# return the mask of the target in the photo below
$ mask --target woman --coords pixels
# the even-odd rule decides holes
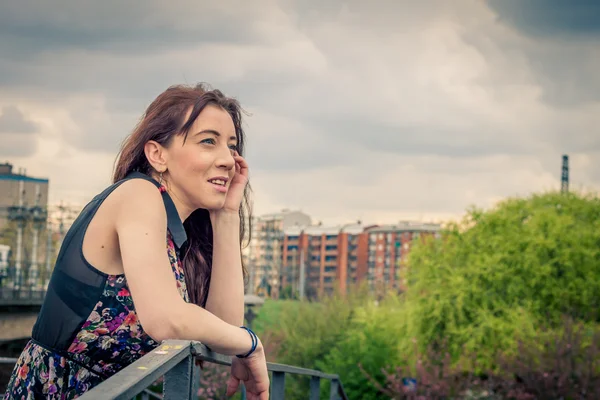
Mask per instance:
[[[152,350],[162,341],[168,339],[196,340],[223,354],[234,355],[227,394],[236,392],[240,380],[244,380],[249,399],[268,399],[269,381],[262,344],[251,331],[243,327],[244,274],[240,249],[248,206],[248,166],[243,157],[244,135],[239,104],[216,90],[209,90],[201,85],[196,87],[174,86],[160,94],[147,110],[141,121],[122,147],[115,169],[114,184],[98,195],[85,207],[64,238],[43,305],[29,342],[18,360],[9,383],[5,399],[71,399],[87,391]]]

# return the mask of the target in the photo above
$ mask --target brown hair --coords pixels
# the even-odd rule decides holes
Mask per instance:
[[[116,162],[113,179],[114,183],[122,179],[135,170],[151,176],[153,169],[145,156],[144,147],[148,141],[153,140],[165,147],[169,146],[175,135],[184,135],[184,140],[197,117],[207,105],[216,105],[228,112],[233,121],[237,138],[237,152],[243,156],[245,136],[242,126],[242,110],[237,100],[227,97],[219,90],[213,90],[203,83],[193,87],[181,85],[172,86],[158,96],[149,106],[132,133],[123,143]],[[182,259],[190,301],[201,306],[206,305],[212,268],[213,235],[209,212],[203,208],[193,212],[184,223],[188,239]],[[249,244],[251,229],[251,212],[249,200],[250,187],[248,183],[245,190],[243,201],[239,211],[240,219],[240,253],[242,243],[247,232]],[[191,113],[187,121],[183,120],[191,107]],[[242,266],[245,281],[247,277],[246,267]]]

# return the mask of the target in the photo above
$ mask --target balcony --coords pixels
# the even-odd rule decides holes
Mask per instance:
[[[144,400],[152,398],[170,400],[196,399],[199,387],[200,375],[200,370],[194,361],[197,359],[222,365],[231,365],[231,358],[211,351],[205,346],[197,342],[177,340],[170,340],[165,342],[156,349],[81,396],[79,400],[128,400],[140,395]],[[338,375],[326,374],[319,371],[279,364],[268,363],[268,369],[271,373],[270,399],[284,399],[285,380],[286,374],[310,376],[309,399],[314,400],[320,399],[320,379],[330,380],[330,392],[329,399],[348,399]],[[163,395],[151,392],[146,388],[164,376]],[[242,389],[242,398],[246,397]]]

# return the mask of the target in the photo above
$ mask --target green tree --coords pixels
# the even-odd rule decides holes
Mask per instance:
[[[409,335],[417,338],[423,351],[428,345],[440,346],[444,341],[455,360],[470,352],[478,353],[479,366],[491,367],[493,355],[500,351],[516,353],[518,340],[534,339],[539,324],[559,327],[562,315],[568,315],[580,321],[598,322],[600,318],[600,202],[597,196],[576,194],[546,193],[523,199],[508,199],[488,212],[472,208],[461,222],[448,226],[439,239],[424,240],[414,245],[409,256],[407,306]]]
[[[368,295],[365,289],[353,291],[351,295],[346,295],[339,293],[324,297],[317,302],[300,302],[286,301],[284,308],[276,311],[271,307],[271,313],[277,312],[277,320],[272,324],[264,324],[263,319],[272,319],[261,311],[257,320],[258,324],[264,336],[271,338],[278,344],[274,356],[276,362],[313,369],[317,369],[330,373],[340,373],[335,365],[327,364],[333,369],[322,369],[325,365],[320,362],[340,343],[346,338],[347,332],[351,329],[354,312],[360,306],[365,303]],[[309,380],[290,376],[286,381],[286,398],[296,399],[307,398]],[[264,346],[269,347],[269,343]],[[325,381],[323,385],[325,391]]]
[[[342,339],[332,347],[329,353],[317,365],[318,369],[339,374],[345,390],[351,399],[362,399],[366,400],[383,398],[379,391],[368,378],[365,372],[383,386],[387,380],[382,370],[390,370],[404,361],[406,356],[398,351],[398,344],[402,339],[405,333],[404,316],[404,309],[401,298],[392,293],[379,303],[371,299],[355,309],[352,320]]]

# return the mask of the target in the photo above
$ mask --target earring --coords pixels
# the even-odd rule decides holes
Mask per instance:
[[[163,179],[163,172],[160,172],[159,177],[159,185],[161,185],[162,187]]]

